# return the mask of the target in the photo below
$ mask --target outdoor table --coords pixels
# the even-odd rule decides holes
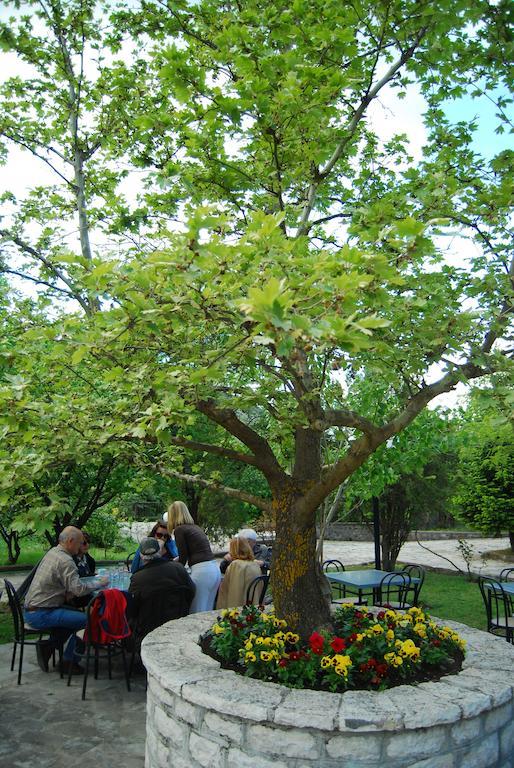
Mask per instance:
[[[80,579],[81,583],[91,587],[92,591],[97,592],[102,589],[118,589],[122,591],[128,591],[131,577],[132,574],[125,572],[121,572],[114,570],[105,570],[104,574],[101,572],[94,576],[83,577]],[[109,576],[109,583],[105,586],[100,584],[100,578],[103,576]]]
[[[325,572],[325,576],[332,582],[346,586],[351,594],[357,592],[360,602],[362,601],[363,593],[372,591],[373,598],[380,602],[380,588],[382,579],[391,572],[374,569],[367,569],[363,570]],[[415,584],[419,583],[419,578],[410,577],[411,584]],[[403,582],[401,578],[397,578],[399,587]]]

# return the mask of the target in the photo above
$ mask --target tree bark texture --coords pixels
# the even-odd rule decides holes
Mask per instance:
[[[322,588],[322,575],[316,556],[316,536],[315,513],[308,523],[302,522],[297,512],[296,506],[298,495],[294,488],[290,487],[285,489],[274,498],[273,504],[276,520],[276,538],[273,550],[273,565],[271,573],[271,585],[276,616],[286,620],[290,628],[298,632],[304,640],[308,638],[313,630],[330,625],[330,607]]]

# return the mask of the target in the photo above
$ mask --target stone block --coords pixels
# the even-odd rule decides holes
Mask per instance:
[[[243,735],[243,728],[242,724],[234,719],[230,719],[211,712],[207,712],[204,719],[204,727],[213,733],[226,739],[232,744],[237,745],[242,743]]]
[[[493,707],[500,706],[512,700],[512,685],[514,685],[514,678],[511,685],[508,677],[500,672],[491,670],[487,671],[476,668],[470,668],[453,677],[452,682],[452,686],[460,687],[468,690],[475,691],[491,697],[491,702]]]
[[[203,680],[197,684],[184,685],[181,692],[183,699],[191,703],[214,711],[218,713],[258,722],[266,721],[271,713],[281,702],[289,690],[278,685],[241,677],[233,672],[229,672],[208,680]]]
[[[202,766],[212,768],[221,768],[223,761],[222,749],[221,745],[213,741],[195,733],[191,733],[189,741],[189,751],[194,760]]]
[[[272,753],[284,757],[310,758],[315,759],[320,758],[320,747],[313,735],[294,729],[278,729],[260,725],[248,725],[246,736],[246,746],[250,752]]]
[[[330,758],[334,758],[358,760],[364,763],[374,761],[378,761],[381,755],[385,741],[383,734],[371,734],[364,736],[355,736],[348,733],[335,736],[328,741],[326,747],[327,753]]]
[[[336,726],[339,731],[386,731],[402,729],[404,725],[404,718],[405,708],[400,699],[400,706],[394,703],[390,696],[390,691],[378,693],[363,691],[352,691],[342,694],[341,703],[337,720]]]
[[[454,724],[451,728],[451,740],[457,747],[469,745],[482,738],[483,730],[483,718],[478,717],[476,718],[467,720],[463,720]]]
[[[164,739],[172,743],[176,747],[180,747],[184,745],[187,736],[188,730],[187,726],[177,720],[173,717],[168,716],[163,710],[156,708],[154,718],[154,725],[160,736]]]
[[[431,757],[421,761],[416,762],[409,766],[409,768],[454,768],[455,764],[455,759],[453,754],[449,753],[443,755]]]
[[[485,732],[489,733],[500,730],[505,724],[512,720],[512,706],[510,702],[500,707],[498,707],[487,714],[484,722]]]
[[[202,708],[195,706],[180,698],[177,698],[175,709],[175,715],[180,719],[195,727],[199,726],[203,713]]]
[[[433,727],[435,728],[412,730],[406,731],[389,738],[386,748],[386,753],[387,757],[396,759],[408,755],[414,760],[421,760],[445,751],[449,748],[448,739],[448,729],[441,727]]]
[[[259,755],[250,755],[238,748],[230,748],[227,755],[227,768],[288,768],[287,763],[276,759],[269,759]]]
[[[461,753],[460,750],[457,756],[459,759],[458,768],[489,768],[497,766],[499,758],[499,735],[495,733],[482,740],[469,749]]]
[[[404,728],[411,730],[453,723],[459,720],[461,716],[461,708],[454,703],[447,691],[443,688],[437,691],[428,684],[423,683],[416,687],[402,685],[388,691],[387,695],[396,706],[404,712]]]
[[[448,676],[439,681],[424,683],[424,691],[429,692],[437,698],[439,696],[451,701],[461,709],[464,718],[472,718],[491,708],[492,704],[492,697],[478,691],[472,691],[456,684],[457,677]]]
[[[511,759],[511,766],[514,766],[514,720],[512,720],[500,731],[500,752],[503,760],[507,759]]]
[[[301,728],[314,728],[327,731],[333,730],[340,706],[340,695],[318,691],[306,690],[290,690],[275,710],[273,720],[276,724]]]

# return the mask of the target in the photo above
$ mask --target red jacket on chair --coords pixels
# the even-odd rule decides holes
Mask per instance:
[[[97,643],[105,644],[128,637],[131,633],[125,614],[127,602],[124,594],[120,590],[114,589],[101,591],[97,597],[90,610],[90,617],[91,641]]]

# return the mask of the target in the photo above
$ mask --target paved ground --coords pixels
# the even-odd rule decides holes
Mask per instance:
[[[105,670],[101,668],[99,679],[89,678],[86,702],[81,702],[81,678],[75,676],[69,689],[56,671],[44,674],[35,663],[35,650],[27,647],[21,686],[17,686],[15,672],[10,672],[11,644],[0,646],[0,765],[4,768],[73,768],[77,764],[95,768],[143,768],[145,735],[145,686],[142,677],[135,678],[130,694],[126,690],[121,670],[115,670],[112,682],[108,680]],[[429,541],[422,543],[436,554],[432,554],[415,542],[409,542],[402,548],[401,559],[406,562],[416,562],[428,566],[453,568],[442,556],[447,557],[464,570],[466,565],[457,551],[455,541]],[[336,558],[347,564],[372,563],[374,556],[372,542],[327,542],[324,549],[324,558]],[[509,564],[487,558],[487,551],[508,548],[508,539],[470,539],[475,553],[472,565],[472,571],[496,574]],[[25,573],[12,574],[12,581],[18,584],[23,580]],[[514,557],[510,565],[514,567]]]

